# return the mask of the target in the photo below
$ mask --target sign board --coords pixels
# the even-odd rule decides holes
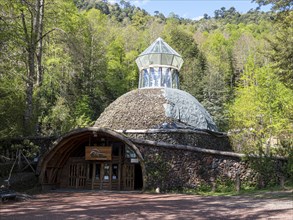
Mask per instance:
[[[112,147],[110,146],[86,146],[85,155],[85,159],[88,160],[94,160],[103,161],[112,160]]]
[[[136,158],[131,158],[131,163],[139,163],[138,159]]]

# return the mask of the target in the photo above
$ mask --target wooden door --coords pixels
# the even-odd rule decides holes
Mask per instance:
[[[123,185],[123,189],[126,190],[134,190],[134,165],[132,164],[124,164],[123,169],[124,167],[123,172],[123,180],[124,178]]]
[[[92,189],[109,190],[111,190],[111,174],[112,172],[111,167],[111,163],[107,162],[103,163],[105,162],[100,163],[100,162],[94,164],[94,168],[92,180]]]
[[[83,163],[73,163],[69,165],[69,176],[68,181],[69,179],[68,185],[69,187],[76,188],[85,188],[86,184],[87,174],[87,164]]]

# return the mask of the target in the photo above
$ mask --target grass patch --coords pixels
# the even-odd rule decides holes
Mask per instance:
[[[239,195],[248,196],[256,198],[264,198],[277,199],[284,198],[288,199],[293,200],[293,186],[288,186],[284,188],[282,188],[278,186],[274,186],[272,187],[268,187],[264,189],[261,189],[249,188],[241,190],[240,193],[236,194]]]
[[[167,193],[177,193],[190,195],[211,196],[245,196],[255,198],[276,199],[280,199],[284,198],[286,199],[293,200],[293,186],[291,185],[284,188],[277,186],[272,187],[268,187],[264,189],[258,189],[254,187],[246,187],[241,189],[239,193],[235,190],[231,190],[229,191],[225,186],[223,191],[215,190],[217,191],[212,191],[212,188],[207,186],[203,187],[199,187],[198,189],[190,189],[184,188],[184,189],[168,191]],[[223,190],[223,187],[219,188]],[[231,189],[230,186],[229,189]]]

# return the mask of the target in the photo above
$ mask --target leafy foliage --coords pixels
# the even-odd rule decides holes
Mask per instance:
[[[112,4],[105,0],[59,0],[45,1],[43,18],[41,10],[31,9],[43,0],[9,1],[0,0],[0,137],[62,134],[74,128],[88,126],[92,124],[107,105],[126,92],[137,87],[138,71],[135,62],[136,57],[157,38],[161,37],[182,55],[185,62],[181,72],[181,88],[195,96],[211,114],[221,131],[231,131],[236,151],[257,151],[260,146],[274,153],[289,152],[286,143],[292,143],[292,68],[292,38],[288,37],[292,35],[292,1],[255,0],[261,5],[273,4],[272,11],[262,12],[257,8],[242,14],[233,8],[216,10],[213,16],[205,15],[203,19],[196,21],[185,19],[173,13],[168,16],[156,11],[154,16],[126,1]],[[36,30],[34,24],[38,20],[40,24]],[[273,140],[278,140],[273,148]]]
[[[269,56],[273,63],[275,72],[280,78],[285,85],[291,89],[293,89],[293,42],[292,37],[287,37],[293,35],[293,11],[289,11],[287,16],[281,16],[281,20],[277,20],[277,21],[274,25],[278,31],[275,35],[270,41],[271,50]]]
[[[262,149],[260,149],[257,156],[249,157],[249,155],[246,159],[248,163],[253,170],[257,172],[256,178],[257,177],[256,187],[260,189],[275,186],[279,183],[280,179],[280,178],[284,178],[287,174],[291,180],[292,183],[292,173],[288,168],[288,166],[287,161],[277,160],[270,154],[265,153]]]
[[[273,138],[282,139],[283,136],[291,138],[292,130],[292,126],[289,120],[292,118],[293,102],[291,98],[293,94],[291,90],[286,88],[277,78],[270,67],[256,67],[253,60],[250,59],[247,64],[245,71],[240,81],[237,91],[235,102],[230,107],[230,119],[231,127],[235,129],[235,133],[242,134],[234,139],[243,150],[249,151],[256,150],[254,146],[266,146],[267,153],[269,153],[271,144]]]

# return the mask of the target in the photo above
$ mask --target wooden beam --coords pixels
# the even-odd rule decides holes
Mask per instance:
[[[131,138],[130,140],[134,143],[142,145],[147,145],[160,147],[176,149],[181,150],[194,151],[204,153],[215,154],[227,156],[239,157],[243,157],[246,155],[232,152],[223,151],[208,149],[191,146],[187,145],[171,144],[163,142],[154,141],[138,139]]]
[[[223,138],[227,137],[227,134],[225,133],[212,131],[205,129],[193,129],[195,130],[189,129],[144,129],[138,130],[130,129],[128,130],[115,130],[116,132],[124,134],[145,134],[164,133],[179,133],[190,134],[194,133],[207,135],[211,135],[216,137]]]
[[[144,145],[154,146],[168,148],[174,149],[181,150],[193,151],[203,153],[213,154],[225,156],[238,157],[238,158],[251,157],[260,158],[260,156],[258,155],[248,155],[239,153],[223,151],[209,149],[201,148],[193,146],[187,145],[171,144],[163,142],[154,141],[138,139],[131,138],[130,140],[135,144]],[[275,156],[271,158],[283,160],[287,160],[287,158],[279,156]]]

